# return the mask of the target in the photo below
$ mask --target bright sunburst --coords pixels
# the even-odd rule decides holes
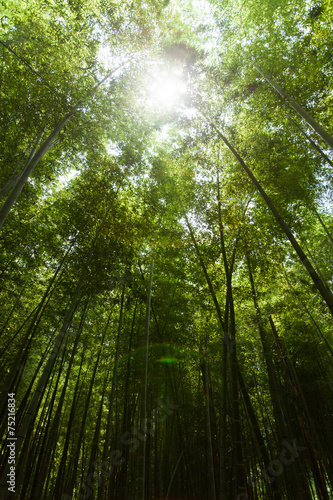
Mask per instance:
[[[148,87],[148,102],[151,107],[161,107],[166,108],[171,107],[178,103],[186,90],[186,86],[180,75],[169,72],[161,72],[161,73],[154,75],[152,84]]]

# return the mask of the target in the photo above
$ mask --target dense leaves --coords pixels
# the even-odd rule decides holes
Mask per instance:
[[[0,269],[1,319],[0,323],[1,391],[1,498],[128,500],[185,498],[190,500],[265,499],[329,499],[333,489],[332,364],[333,342],[331,305],[333,284],[332,151],[290,104],[292,98],[331,134],[332,130],[332,2],[219,1],[92,2],[2,2],[0,49],[1,156],[0,191],[1,198]],[[182,91],[168,98],[158,93],[170,76]],[[15,426],[8,416],[8,394],[15,394]],[[268,81],[273,78],[291,98],[283,99]],[[15,434],[15,461],[8,445]]]

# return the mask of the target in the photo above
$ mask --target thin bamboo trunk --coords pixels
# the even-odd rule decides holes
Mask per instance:
[[[61,498],[61,494],[68,491],[70,479],[69,477],[70,469],[66,468],[66,464],[67,458],[70,442],[72,435],[71,431],[74,424],[74,420],[77,404],[79,398],[80,390],[81,373],[85,356],[85,349],[83,349],[77,378],[75,386],[74,393],[69,416],[65,441],[61,456],[60,462],[58,470],[55,484],[53,489],[52,500],[57,500]],[[45,489],[46,492],[46,486]]]
[[[37,475],[30,495],[32,500],[33,499],[39,500],[42,496],[43,489],[48,472],[48,468],[50,464],[47,458],[51,456],[57,444],[57,440],[58,436],[61,417],[65,398],[72,368],[83,328],[88,306],[88,299],[84,305],[79,326],[76,335],[66,373],[65,379],[52,423],[48,428],[50,429],[43,447],[43,453],[40,454],[39,462],[37,465],[38,474]]]
[[[242,436],[239,399],[238,384],[238,374],[237,365],[236,348],[234,347],[230,354],[230,374],[231,386],[233,435],[234,457],[234,469],[235,473],[234,480],[234,488],[232,488],[233,494],[236,496],[241,494],[246,495],[246,484],[242,445]],[[234,346],[236,346],[236,331],[234,307],[233,300],[231,279],[229,285],[230,289],[230,335]]]
[[[91,397],[98,368],[105,337],[105,331],[100,343],[101,347],[98,351],[89,385],[88,392],[85,399],[85,403],[82,416],[78,438],[75,447],[73,462],[73,467],[69,489],[71,495],[75,485],[75,484],[80,485],[79,491],[79,495],[90,495],[93,490],[93,485],[89,485],[78,480],[77,473],[79,466],[79,460],[81,455],[82,470],[85,470],[85,441],[84,436],[89,407],[91,402]]]
[[[21,176],[19,177],[3,205],[0,211],[0,229],[1,229],[11,209],[17,200],[26,182],[29,178],[39,162],[47,152],[51,149],[56,138],[61,131],[72,117],[76,111],[76,108],[74,110],[66,114],[57,124],[38,150],[35,155],[29,157],[27,161],[23,167]]]
[[[84,99],[80,101],[77,105],[72,107],[70,111],[62,118],[59,121],[35,154],[29,156],[22,169],[22,175],[20,175],[2,207],[0,211],[0,231],[9,214],[11,209],[17,200],[25,184],[42,158],[54,145],[57,141],[57,137],[71,118],[74,116],[85,103],[89,97],[93,96],[98,88],[108,79],[123,66],[128,63],[127,61],[108,74],[95,85],[94,88],[89,91]]]
[[[123,314],[125,291],[125,278],[123,283],[119,316],[118,325],[118,329],[116,343],[116,349],[111,381],[111,390],[109,396],[109,404],[107,421],[106,426],[106,432],[103,449],[102,458],[102,463],[104,464],[108,464],[108,456],[110,449],[111,433],[114,405],[115,393],[117,377],[117,366],[119,355],[120,336],[122,330]],[[102,474],[99,479],[101,484],[99,489],[97,495],[98,500],[103,499],[107,490],[107,485],[105,480],[104,482]],[[105,473],[104,475],[108,476],[108,466],[104,465]],[[107,321],[106,330],[111,319],[111,312]]]
[[[19,172],[16,172],[19,168],[21,162],[27,154],[27,150],[23,155],[23,157],[12,173],[11,177],[0,191],[0,201],[14,185],[15,186],[24,173],[25,169],[35,155],[38,147],[41,142],[47,126],[48,121],[50,117],[50,113],[49,112],[46,118],[46,123],[38,133],[38,137],[35,139],[35,143],[31,150],[29,155],[23,166]]]
[[[300,238],[300,240],[305,250],[309,256],[312,261],[314,267],[318,275],[326,287],[327,289],[328,287],[328,286],[327,282],[321,272],[317,261],[315,257],[311,251],[310,251],[309,247],[306,242],[303,238]]]
[[[37,329],[38,324],[45,309],[45,301],[48,305],[52,292],[52,288],[73,246],[73,242],[66,252],[53,275],[38,305],[34,310],[32,319],[28,327],[24,337],[20,342],[20,347],[15,357],[15,361],[12,366],[3,384],[4,390],[0,399],[0,413],[2,413],[6,400],[5,395],[9,392],[16,392],[15,386],[17,386],[21,378],[29,352],[29,349]]]
[[[53,388],[50,382],[48,392],[53,394],[49,400],[49,394],[45,397],[45,401],[43,407],[43,411],[39,419],[38,426],[36,427],[34,440],[30,443],[28,443],[26,452],[23,447],[20,457],[21,462],[18,466],[18,470],[17,481],[19,485],[23,484],[21,492],[21,500],[25,500],[28,495],[30,500],[40,500],[41,494],[34,495],[34,491],[38,483],[43,488],[44,476],[42,469],[42,463],[45,468],[52,467],[53,463],[49,459],[50,454],[48,452],[49,446],[49,431],[52,426],[51,422],[55,403],[65,359],[66,349],[64,349],[62,355],[59,366],[53,373],[54,378],[56,375],[56,381]],[[25,472],[24,481],[20,480]],[[46,414],[45,421],[42,414]],[[55,438],[54,447],[57,442]]]
[[[36,418],[39,406],[46,388],[48,382],[52,372],[53,367],[68,329],[71,323],[73,315],[77,307],[87,272],[87,267],[85,264],[75,290],[72,299],[61,328],[55,340],[52,351],[44,367],[42,375],[41,375],[33,396],[22,422],[17,429],[16,451],[16,455],[19,456],[20,451],[25,439],[28,438]],[[6,480],[6,476],[8,472],[8,464],[3,471],[0,481],[0,491],[4,494],[7,489]],[[91,247],[87,261],[89,261],[91,254],[92,256],[93,247]]]
[[[34,375],[30,383],[28,388],[25,393],[16,414],[15,419],[16,428],[19,428],[27,410],[27,402],[31,394],[35,379],[39,372],[46,359],[49,354],[53,344],[51,339],[35,370]],[[0,452],[0,470],[3,470],[4,467],[6,467],[7,459],[7,452],[6,454],[7,443],[4,439]],[[6,429],[2,429],[2,434],[4,434]],[[8,424],[7,423],[4,419],[4,424]]]
[[[252,268],[248,251],[246,251],[246,255],[253,300],[258,322],[258,327],[260,334],[265,362],[266,363],[270,393],[275,417],[278,439],[279,443],[283,443],[284,440],[292,440],[294,437],[294,432],[285,408],[284,399],[280,394],[276,373],[273,363],[273,355],[268,341],[259,306],[252,272]],[[300,495],[299,491],[306,490],[306,486],[301,484],[300,474],[294,463],[288,465],[287,474],[290,478],[289,484],[292,494],[296,497]]]
[[[98,413],[95,427],[93,440],[91,448],[90,455],[88,462],[88,471],[85,473],[84,469],[82,472],[83,483],[85,483],[94,490],[94,495],[97,496],[97,490],[105,479],[100,477],[99,476],[98,464],[97,460],[98,456],[98,445],[100,437],[100,432],[102,420],[102,415],[104,403],[105,399],[106,387],[109,382],[109,371],[105,377],[105,381],[104,381]],[[103,462],[102,465],[103,468]]]
[[[219,481],[217,476],[219,469],[217,462],[216,431],[216,423],[214,420],[212,413],[212,408],[213,402],[211,398],[211,394],[210,379],[208,362],[206,358],[201,364],[201,368],[203,380],[203,385],[206,403],[206,418],[207,432],[208,454],[208,466],[209,478],[208,485],[209,495],[213,500],[218,499],[218,495]],[[213,430],[215,427],[215,433]]]
[[[318,220],[323,228],[327,236],[332,244],[333,246],[333,239],[332,235],[328,229],[322,218],[316,209],[314,205],[313,204],[312,208],[315,214],[318,219]]]
[[[297,392],[294,384],[291,378],[287,365],[286,360],[283,354],[281,345],[273,319],[270,315],[269,319],[271,327],[276,343],[285,374],[288,385],[295,404],[298,422],[304,439],[307,444],[307,450],[309,454],[313,475],[320,483],[320,490],[323,495],[323,500],[328,500],[327,491],[319,472],[317,464],[313,455],[311,440],[309,437],[308,432],[306,419],[300,404]],[[305,470],[298,459],[297,464],[299,467],[299,476],[294,478],[299,482],[299,490],[294,492],[296,499],[302,499],[311,500],[311,494],[309,490],[309,486],[307,483],[305,475]]]
[[[218,220],[222,254],[226,279],[226,285],[227,289],[226,293],[225,322],[225,327],[227,330],[227,337],[230,340],[233,347],[230,351],[230,382],[232,402],[232,415],[233,445],[234,449],[233,458],[233,481],[231,485],[232,495],[246,494],[246,485],[242,446],[242,435],[240,417],[239,395],[238,386],[238,369],[236,353],[236,334],[235,315],[233,298],[232,277],[237,247],[237,238],[234,246],[231,258],[230,265],[227,257],[225,245],[224,228],[222,218],[219,174],[217,170],[217,190],[218,212]]]
[[[298,124],[298,123],[294,121],[288,113],[286,113],[287,118],[290,120],[299,131],[307,140],[320,155],[331,167],[333,167],[333,163],[330,159],[324,152],[312,139]]]
[[[0,335],[0,339],[5,332],[7,328],[11,318],[12,318],[13,314],[15,311],[17,306],[20,302],[20,298],[17,298],[8,315],[1,328]],[[19,297],[23,296],[23,293],[26,287],[24,285],[21,291],[18,295]],[[0,356],[1,359],[1,356],[4,351],[1,351]]]
[[[228,500],[227,481],[227,392],[228,388],[227,379],[227,375],[228,371],[227,366],[227,355],[228,351],[226,343],[223,342],[222,361],[222,371],[221,375],[222,379],[221,386],[221,402],[220,435],[220,447],[219,445],[220,453],[220,495],[219,500]]]
[[[220,491],[219,500],[228,500],[227,475],[227,402],[228,380],[228,350],[226,342],[223,342],[222,353],[222,371],[221,375],[222,379],[221,386],[221,412],[220,435]],[[217,190],[218,212],[218,220],[220,236],[221,248],[225,273],[227,278],[229,275],[229,267],[224,240],[224,229],[222,219],[219,172],[217,169]],[[227,290],[224,318],[224,325],[229,325],[229,294]],[[231,265],[234,259],[235,253],[234,252]]]
[[[154,260],[152,259],[151,263],[150,278],[147,293],[146,315],[144,349],[144,360],[142,396],[140,414],[140,425],[144,432],[144,436],[145,438],[139,441],[138,460],[139,460],[138,483],[138,494],[140,499],[146,500],[147,496],[146,480],[147,472],[147,458],[146,439],[147,419],[148,385],[148,374],[149,352],[149,339],[150,323],[151,301],[152,285],[154,265]]]
[[[128,355],[126,370],[124,398],[122,421],[122,436],[126,433],[130,427],[131,418],[130,413],[129,403],[133,398],[130,397],[130,377],[131,361],[132,343],[138,303],[138,299],[137,298],[135,305],[132,318],[129,338]],[[119,500],[127,500],[128,488],[126,488],[127,481],[128,467],[129,455],[130,457],[129,447],[122,443],[122,456],[125,458],[121,466],[119,474],[117,478],[118,482],[117,488]],[[98,494],[98,500],[103,500],[102,495]]]
[[[277,222],[289,240],[319,292],[329,308],[329,309],[333,317],[333,296],[330,290],[328,290],[318,275],[294,236],[291,230],[282,217],[272,201],[263,188],[250,169],[235,149],[226,138],[208,118],[201,112],[204,117],[211,125],[238,161],[259,192],[274,216]]]
[[[266,73],[259,67],[257,63],[253,61],[253,65],[257,70],[265,79],[278,93],[301,117],[305,121],[323,140],[333,151],[333,137],[315,120],[285,91]]]

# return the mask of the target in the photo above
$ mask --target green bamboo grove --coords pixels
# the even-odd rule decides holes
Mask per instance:
[[[0,311],[1,420],[0,499],[9,500],[331,500],[333,493],[333,124],[333,5],[331,0],[264,0],[260,3],[237,0],[177,0],[137,2],[113,0],[14,1],[0,0]]]

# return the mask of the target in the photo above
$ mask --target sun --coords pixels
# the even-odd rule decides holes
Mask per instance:
[[[148,102],[151,107],[171,108],[181,101],[182,96],[186,91],[186,85],[179,74],[168,72],[161,72],[153,76],[153,81],[148,88]]]

